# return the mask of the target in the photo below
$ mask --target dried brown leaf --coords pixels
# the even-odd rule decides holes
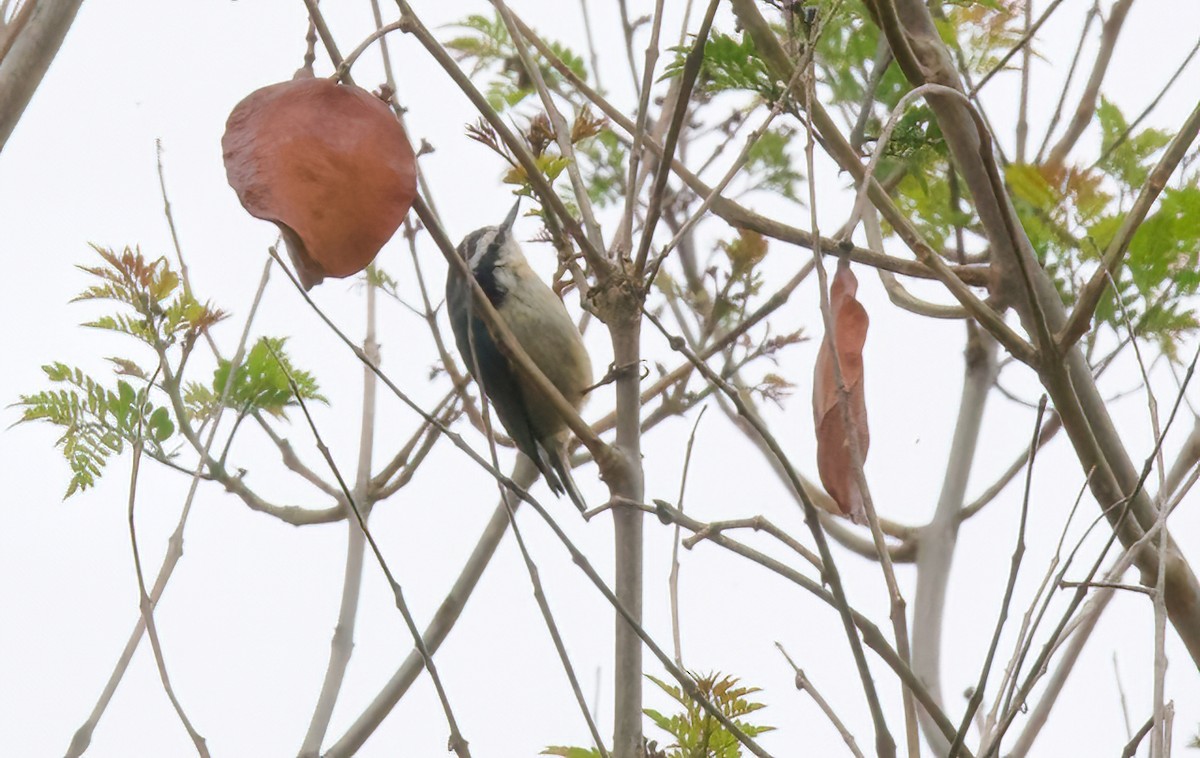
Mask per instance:
[[[309,289],[327,276],[346,277],[363,270],[395,233],[416,196],[415,156],[403,129],[385,104],[364,89],[321,78],[300,78],[263,87],[242,100],[229,116],[222,142],[228,179],[248,213],[279,225],[303,285]]]
[[[813,395],[813,407],[817,441],[817,467],[822,484],[837,503],[842,513],[857,523],[865,523],[864,500],[855,473],[853,457],[854,447],[865,462],[869,444],[869,436],[864,389],[864,371],[862,354],[869,323],[867,312],[856,299],[857,281],[846,260],[841,260],[830,285],[830,304],[834,327],[834,341],[827,333],[819,350],[815,365]],[[846,423],[846,415],[839,406],[839,392],[834,362],[835,352],[845,388],[848,406],[849,428]]]

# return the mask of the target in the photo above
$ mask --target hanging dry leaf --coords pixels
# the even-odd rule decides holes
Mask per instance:
[[[396,231],[416,196],[415,156],[404,131],[385,104],[363,89],[322,78],[301,78],[260,88],[241,101],[229,116],[222,142],[228,180],[250,215],[276,223],[282,231],[290,255],[306,290],[329,276],[347,277],[364,269]]]
[[[844,258],[839,264],[830,287],[830,304],[836,342],[836,354],[848,396],[849,430],[842,409],[838,407],[838,389],[834,363],[835,350],[828,333],[820,347],[815,365],[813,407],[817,441],[817,467],[822,484],[837,503],[842,513],[856,523],[865,523],[863,496],[854,473],[851,440],[865,462],[869,444],[869,438],[863,381],[864,375],[862,353],[869,322],[867,312],[856,299],[857,281]]]

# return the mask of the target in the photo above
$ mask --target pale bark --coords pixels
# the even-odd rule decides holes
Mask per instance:
[[[0,151],[2,151],[59,49],[81,5],[83,0],[25,0],[35,4],[27,20],[21,28],[15,30],[16,36],[0,61]]]

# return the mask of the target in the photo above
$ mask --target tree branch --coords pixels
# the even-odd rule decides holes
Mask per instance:
[[[0,52],[0,151],[2,151],[59,49],[81,5],[83,0],[28,0],[4,39],[0,39],[5,49]]]

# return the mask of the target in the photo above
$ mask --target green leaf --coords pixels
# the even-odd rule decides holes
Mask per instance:
[[[170,438],[174,432],[175,428],[169,413],[165,407],[160,407],[152,412],[148,421],[147,426],[153,439],[160,444]]]
[[[288,380],[289,373],[303,399],[326,403],[326,398],[320,394],[317,382],[309,372],[297,368],[293,365],[284,348],[286,339],[263,337],[251,348],[238,368],[229,392],[228,406],[243,414],[263,412],[276,416],[284,416],[286,407],[296,405],[296,399]],[[193,399],[200,402],[215,401],[224,395],[230,372],[230,362],[223,359],[215,371],[210,393],[193,393]]]
[[[1005,178],[1012,192],[1018,197],[1036,208],[1048,212],[1055,208],[1061,202],[1061,197],[1045,178],[1038,166],[1027,164],[1011,164],[1005,168]]]
[[[444,46],[461,62],[469,64],[469,72],[473,78],[489,71],[492,76],[481,89],[485,91],[489,104],[498,111],[503,111],[519,104],[535,91],[501,16],[497,13],[490,17],[479,14],[474,14],[451,26],[468,32],[444,42]],[[583,59],[568,47],[556,41],[546,40],[548,48],[577,76],[586,82],[588,75]],[[551,90],[559,88],[564,78],[547,62],[540,66],[541,76]]]
[[[541,755],[562,756],[564,758],[600,758],[601,754],[598,749],[592,748],[549,746],[539,753]]]
[[[1102,138],[1101,153],[1108,156],[1098,164],[1100,168],[1123,184],[1130,191],[1140,188],[1147,178],[1152,167],[1151,157],[1170,142],[1172,136],[1161,130],[1147,128],[1139,132],[1131,132],[1126,136],[1129,125],[1118,107],[1103,96],[1096,112],[1101,128]]]
[[[792,200],[799,201],[795,185],[803,178],[803,174],[794,167],[794,162],[786,149],[796,132],[790,126],[764,132],[748,151],[745,169],[752,179],[751,185],[754,189],[765,190],[772,190]]]
[[[94,486],[111,455],[122,453],[125,444],[149,442],[159,454],[163,452],[161,446],[174,432],[174,426],[165,407],[155,410],[146,399],[144,390],[137,390],[128,381],[120,380],[112,391],[80,370],[61,363],[54,363],[42,367],[53,388],[21,396],[16,404],[22,410],[19,423],[42,421],[61,428],[61,435],[55,443],[62,451],[72,473],[65,498]]]
[[[700,705],[700,701],[685,694],[681,688],[647,675],[652,682],[683,707],[681,711],[669,716],[652,709],[644,709],[644,714],[660,729],[671,735],[676,740],[670,758],[740,758],[742,749],[736,737]],[[772,730],[772,727],[750,722],[744,718],[766,706],[748,699],[750,695],[759,692],[759,688],[739,686],[737,678],[725,676],[715,673],[703,676],[689,672],[696,689],[730,721],[746,734],[752,736]]]
[[[713,94],[728,91],[747,91],[756,93],[769,102],[777,101],[783,94],[783,84],[772,77],[767,66],[758,53],[751,36],[743,32],[739,38],[714,30],[710,34],[705,44],[703,58],[697,80],[697,87],[702,93]],[[660,81],[682,75],[692,45],[686,45],[670,48],[675,57],[667,64]]]

